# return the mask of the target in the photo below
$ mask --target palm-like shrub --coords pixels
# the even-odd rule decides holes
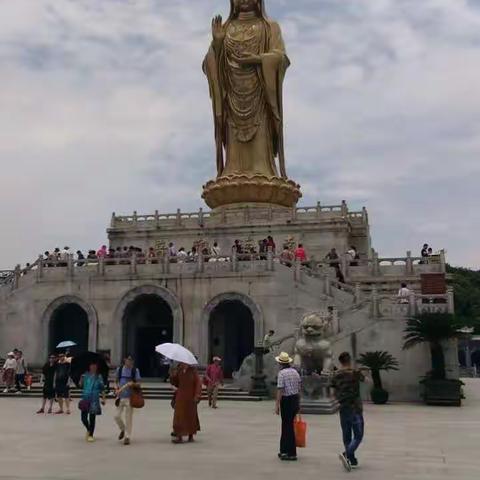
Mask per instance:
[[[446,378],[445,360],[445,356],[442,342],[459,337],[459,331],[463,326],[453,314],[427,313],[407,319],[407,325],[405,329],[404,344],[403,349],[409,349],[419,344],[428,343],[430,346],[432,369],[430,373],[431,378],[437,380],[442,380]]]
[[[396,358],[386,351],[372,351],[361,354],[358,360],[358,363],[371,370],[373,383],[375,389],[383,390],[383,386],[380,371],[386,371],[399,370],[399,364]]]

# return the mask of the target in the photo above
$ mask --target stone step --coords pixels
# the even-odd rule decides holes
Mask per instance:
[[[264,398],[256,396],[252,396],[245,392],[224,392],[219,394],[218,399],[222,401],[237,401],[256,402],[264,400]],[[42,390],[35,389],[35,390],[26,391],[21,394],[7,393],[0,392],[0,398],[13,398],[17,399],[26,398],[42,398]],[[171,400],[173,391],[167,392],[144,392],[144,396],[146,400]],[[73,390],[70,396],[74,399],[79,399],[82,393],[78,390]],[[203,400],[208,399],[205,391],[202,395]],[[109,400],[113,400],[113,398],[109,396]]]

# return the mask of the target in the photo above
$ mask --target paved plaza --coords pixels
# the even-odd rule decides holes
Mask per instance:
[[[349,476],[356,479],[385,480],[407,480],[478,479],[480,474],[480,456],[477,451],[480,440],[480,381],[470,380],[467,386],[468,399],[464,408],[437,408],[420,405],[398,404],[381,407],[366,405],[366,440],[359,454],[362,465],[360,469],[349,474],[343,471],[336,456],[340,449],[340,439],[337,416],[307,417],[309,427],[308,448],[300,451],[300,461],[296,463],[282,463],[276,458],[279,421],[273,414],[273,403],[223,403],[218,411],[212,411],[202,405],[200,412],[203,431],[195,444],[171,445],[169,435],[172,411],[168,402],[152,400],[135,418],[133,443],[129,447],[118,444],[113,419],[113,406],[111,401],[98,421],[98,441],[94,444],[86,444],[77,409],[71,416],[37,416],[32,413],[39,403],[32,399],[1,399],[0,420],[2,431],[0,437],[0,480],[25,479],[73,480],[78,479],[187,479],[206,480],[226,478],[231,479],[340,479]]]

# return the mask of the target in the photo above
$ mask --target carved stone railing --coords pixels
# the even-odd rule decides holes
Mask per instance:
[[[209,221],[213,216],[212,212],[203,210],[201,207],[197,212],[183,212],[179,209],[174,213],[169,213],[163,214],[156,210],[154,214],[140,215],[134,211],[132,215],[120,216],[113,213],[110,225],[112,229],[122,229],[172,227],[172,226],[183,227],[208,226]],[[321,205],[319,201],[316,206],[308,207],[300,207],[292,209],[289,221],[295,220],[310,221],[334,217],[342,218],[354,224],[368,224],[368,213],[364,207],[362,211],[354,212],[350,212],[345,201],[338,205]],[[224,211],[221,217],[223,223],[229,223],[229,217]],[[250,221],[249,209],[245,208],[243,214],[245,217],[245,221]],[[266,211],[270,208],[270,215],[267,214],[270,220],[275,220],[272,211],[272,207],[265,207]],[[288,210],[283,209],[283,213],[288,212]]]
[[[415,316],[426,313],[454,313],[454,298],[453,289],[449,288],[446,294],[442,295],[425,295],[413,293],[408,299],[385,295],[378,295],[375,289],[372,292],[372,313],[374,317],[385,317],[390,318]]]
[[[355,261],[353,266],[348,256],[343,255],[341,260],[342,270],[349,281],[354,282],[356,278],[367,277],[386,277],[390,276],[403,277],[408,277],[417,276],[423,273],[446,273],[446,265],[445,252],[443,249],[439,254],[427,258],[417,257],[413,257],[409,251],[405,257],[379,257],[377,253],[373,251],[372,258]]]

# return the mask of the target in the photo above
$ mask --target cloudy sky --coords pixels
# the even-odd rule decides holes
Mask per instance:
[[[227,14],[228,0],[2,0],[0,20],[0,246],[0,269],[29,261],[48,248],[65,246],[84,249],[102,244],[111,213],[196,210],[201,206],[200,185],[214,175],[214,147],[207,84],[200,67],[210,39],[210,18],[217,13]],[[417,253],[423,241],[447,250],[450,263],[480,268],[480,186],[480,0],[266,0],[269,14],[281,22],[292,65],[284,88],[288,174],[303,185],[303,205],[338,204],[345,198],[354,210],[366,205],[370,213],[374,245],[382,255],[401,255],[410,249]]]

